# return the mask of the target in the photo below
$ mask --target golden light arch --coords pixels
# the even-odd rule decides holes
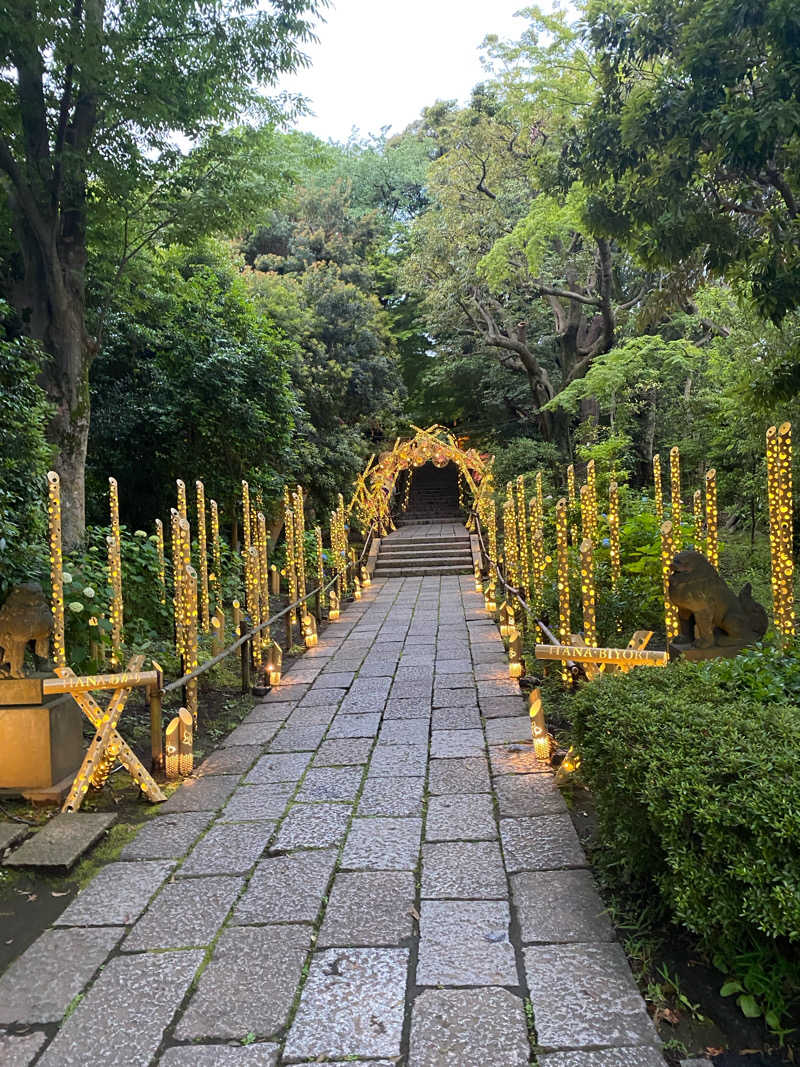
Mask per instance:
[[[391,450],[373,456],[362,473],[358,476],[348,510],[349,515],[354,513],[359,525],[365,530],[371,525],[375,526],[379,536],[395,529],[391,516],[391,504],[398,478],[403,471],[416,469],[429,462],[442,469],[452,462],[456,465],[473,500],[473,510],[478,511],[484,499],[493,493],[491,471],[493,457],[482,455],[474,448],[464,448],[450,431],[438,424],[424,429],[414,426],[415,436],[404,440],[398,438]]]

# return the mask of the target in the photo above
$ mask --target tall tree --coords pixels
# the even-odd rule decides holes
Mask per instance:
[[[9,206],[21,262],[20,276],[11,297],[18,313],[48,355],[43,381],[56,410],[50,433],[58,449],[57,467],[62,475],[65,541],[78,541],[85,527],[84,478],[89,422],[89,368],[98,346],[86,322],[87,250],[91,194],[131,183],[131,176],[148,170],[153,157],[170,150],[176,133],[195,139],[237,119],[243,112],[276,114],[276,108],[259,90],[305,60],[298,47],[311,36],[309,19],[326,0],[273,0],[257,5],[241,0],[139,0],[121,5],[105,0],[9,0],[0,9],[0,175]]]

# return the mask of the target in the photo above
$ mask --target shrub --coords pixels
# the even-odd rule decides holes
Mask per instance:
[[[726,991],[740,993],[739,1002],[748,1015],[765,1012],[768,1024],[776,1028],[787,1002],[800,991],[800,965],[796,948],[800,935],[800,797],[800,721],[795,704],[800,677],[800,656],[759,647],[733,660],[696,664],[675,664],[664,670],[643,669],[601,678],[576,694],[572,707],[576,746],[582,759],[582,772],[595,798],[599,824],[598,864],[612,884],[651,893],[655,885],[665,914],[693,932],[718,966],[733,978]]]

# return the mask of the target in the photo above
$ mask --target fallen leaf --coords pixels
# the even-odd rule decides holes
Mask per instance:
[[[38,894],[34,893],[27,896],[27,898],[28,902],[32,902],[37,900],[38,898]]]
[[[410,909],[409,913],[415,920],[420,921],[420,914],[413,905]]]
[[[68,895],[69,891],[69,890],[65,891],[51,891],[51,896],[56,897],[60,897],[66,895]]]

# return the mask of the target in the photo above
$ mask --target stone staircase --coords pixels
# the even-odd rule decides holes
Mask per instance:
[[[447,575],[456,575],[472,573],[472,558],[469,534],[465,531],[461,534],[456,526],[456,532],[430,536],[423,532],[413,532],[410,528],[407,533],[401,529],[382,540],[375,569],[375,578]],[[454,521],[440,518],[430,520],[438,524]]]

